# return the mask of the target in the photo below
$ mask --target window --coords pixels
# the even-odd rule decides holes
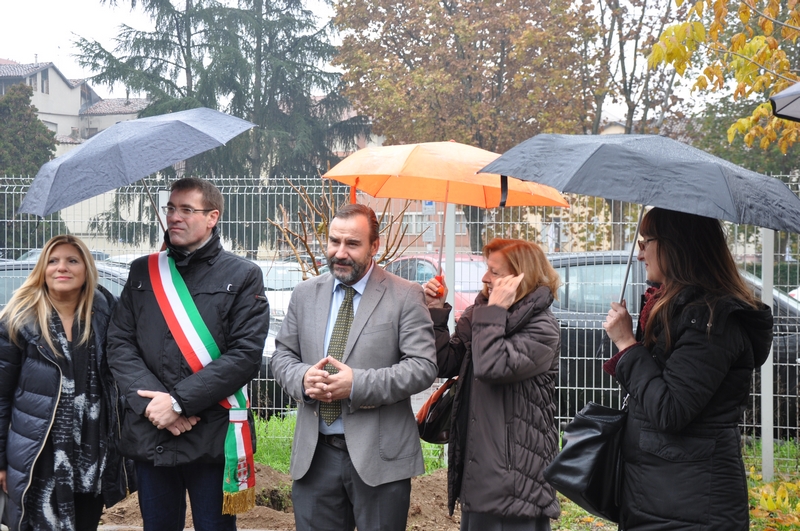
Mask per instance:
[[[38,88],[38,74],[34,74],[28,78],[28,83],[32,88],[33,92],[37,92]]]
[[[46,69],[41,72],[41,92],[44,94],[49,94],[49,70]]]
[[[408,212],[403,215],[402,223],[406,228],[406,233],[410,235],[422,234],[428,226],[428,224],[433,224],[433,228],[428,230],[441,231],[441,224],[443,220],[443,216],[441,213],[434,216],[425,215],[419,212]],[[455,217],[455,235],[467,235],[467,225],[465,216],[463,212],[457,211]]]

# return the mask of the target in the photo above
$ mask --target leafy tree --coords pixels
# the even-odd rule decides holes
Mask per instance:
[[[771,94],[781,91],[800,79],[796,72],[800,52],[795,45],[800,32],[800,6],[794,1],[787,2],[746,0],[707,0],[688,5],[680,22],[666,28],[650,52],[648,63],[654,67],[662,63],[672,64],[681,76],[687,73],[696,74],[693,90],[710,90],[732,95],[735,100],[741,98],[757,103],[748,114],[742,115],[727,128],[728,141],[732,143],[736,135],[742,135],[745,144],[750,148],[756,144],[765,149],[775,141],[784,154],[797,140],[800,124],[775,118],[772,114],[768,98]],[[683,0],[676,0],[677,5],[681,6]],[[696,73],[692,66],[701,68]]]
[[[51,159],[55,151],[55,134],[46,127],[37,117],[37,109],[31,105],[32,88],[24,84],[16,84],[8,88],[5,95],[0,98],[0,175],[4,185],[12,184],[12,180],[6,176],[27,176],[28,185],[41,166]],[[2,202],[2,213],[4,221],[0,230],[0,248],[4,257],[16,257],[28,249],[42,247],[51,236],[61,233],[66,233],[67,229],[57,213],[41,220],[26,214],[15,215],[23,196],[8,193]],[[19,184],[19,180],[14,180],[13,184]]]
[[[771,144],[765,151],[756,146],[749,148],[740,134],[729,143],[726,131],[729,125],[739,117],[751,114],[759,104],[748,100],[735,101],[725,98],[715,102],[709,102],[703,110],[687,122],[686,133],[689,137],[693,146],[743,167],[759,173],[787,176],[797,170],[799,165],[797,154],[800,148],[788,148],[788,154],[782,153],[777,144]]]
[[[345,92],[361,115],[372,117],[374,133],[385,135],[387,144],[453,140],[493,151],[505,151],[523,139],[541,132],[579,133],[583,130],[584,110],[581,80],[572,73],[582,56],[575,45],[581,32],[589,23],[585,16],[566,2],[534,3],[518,0],[490,3],[478,1],[422,0],[395,2],[384,0],[343,0],[337,4],[336,25],[344,36],[337,63],[344,68]],[[483,209],[464,207],[465,214],[472,226],[480,226]],[[471,248],[478,251],[482,245],[481,234],[470,232]]]
[[[10,86],[4,96],[0,96],[0,170],[9,175],[35,175],[43,164],[52,158],[55,151],[55,134],[46,127],[38,118],[36,108],[31,105],[32,88],[24,84],[18,84]]]
[[[290,175],[314,175],[339,161],[335,151],[352,150],[357,134],[368,135],[368,125],[363,118],[345,116],[349,103],[338,93],[339,73],[325,71],[321,66],[329,61],[336,49],[330,44],[329,27],[318,29],[316,16],[297,0],[266,2],[262,0],[240,0],[236,6],[211,0],[185,0],[179,4],[165,0],[130,0],[131,7],[141,6],[155,23],[153,31],[139,31],[123,26],[114,53],[83,39],[78,42],[82,64],[100,73],[94,79],[106,83],[123,82],[129,89],[148,92],[155,100],[143,115],[158,114],[202,105],[216,109],[224,100],[228,113],[253,121],[258,127],[234,139],[225,146],[193,158],[185,172],[224,178],[227,186],[255,191],[251,177],[229,177],[253,174],[257,179]],[[286,197],[255,198],[250,194],[228,195],[229,212],[237,214],[227,220],[235,247],[252,250],[276,233],[267,223],[237,227],[238,219],[254,219],[255,212],[265,212],[265,216],[274,216]],[[123,210],[118,210],[97,221],[110,229]],[[132,234],[144,235],[138,227]],[[100,0],[114,4],[117,0]]]

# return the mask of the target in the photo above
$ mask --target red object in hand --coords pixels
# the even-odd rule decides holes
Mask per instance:
[[[437,290],[436,298],[441,298],[444,294],[444,286],[440,285],[438,289]],[[438,275],[434,277],[440,284],[443,282],[443,277],[442,275]]]

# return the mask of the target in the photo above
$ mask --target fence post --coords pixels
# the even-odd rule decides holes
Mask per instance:
[[[774,477],[774,449],[773,432],[774,422],[773,399],[774,390],[773,373],[773,351],[771,345],[768,359],[761,368],[761,427],[762,449],[762,475],[765,482],[771,482]],[[774,262],[774,230],[761,228],[762,248],[762,285],[761,296],[762,300],[769,308],[773,308]]]

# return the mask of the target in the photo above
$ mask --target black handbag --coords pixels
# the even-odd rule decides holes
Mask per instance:
[[[561,451],[544,471],[544,477],[559,492],[590,513],[619,524],[619,502],[621,483],[621,440],[627,416],[624,402],[622,410],[610,408],[590,401],[566,427],[563,434],[563,446]]]
[[[449,442],[449,437],[452,415],[453,402],[456,390],[457,376],[449,379],[435,391],[417,412],[416,418],[421,439],[433,444],[445,444]]]

